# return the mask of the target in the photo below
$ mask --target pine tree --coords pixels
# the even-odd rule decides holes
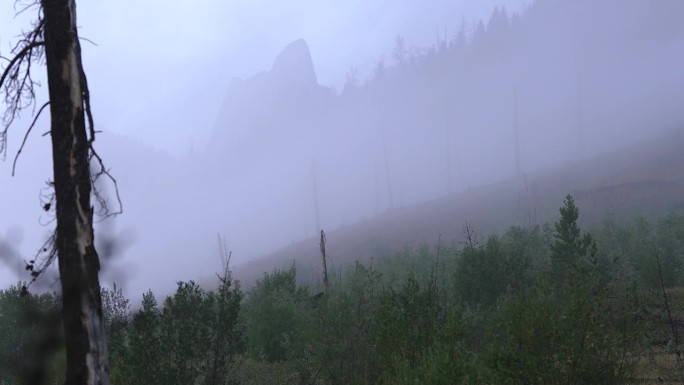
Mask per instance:
[[[162,355],[160,329],[161,312],[158,306],[157,300],[152,292],[149,291],[143,295],[142,308],[134,314],[131,323],[131,331],[129,343],[129,353],[127,357],[125,372],[122,376],[132,384],[148,384],[150,385],[162,383],[161,363]],[[112,375],[113,381],[115,376]]]
[[[567,282],[569,278],[576,278],[586,272],[589,265],[587,257],[593,248],[594,242],[590,234],[586,234],[582,235],[577,223],[579,216],[579,209],[575,204],[572,195],[567,195],[564,201],[564,205],[560,209],[561,219],[555,225],[554,241],[551,246],[551,267],[554,280],[559,283]]]

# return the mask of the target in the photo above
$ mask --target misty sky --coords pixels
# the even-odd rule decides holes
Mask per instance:
[[[292,41],[303,38],[309,45],[319,84],[340,90],[350,68],[357,67],[363,80],[380,58],[389,56],[398,35],[405,37],[408,46],[424,47],[433,44],[446,33],[448,39],[453,38],[463,19],[469,22],[489,17],[496,6],[505,6],[509,12],[518,12],[527,0],[500,0],[434,1],[426,2],[386,0],[369,2],[360,0],[340,1],[293,1],[263,0],[249,1],[201,0],[190,2],[171,2],[159,0],[98,2],[77,1],[79,32],[82,39],[83,61],[88,78],[97,128],[105,132],[99,140],[104,141],[108,132],[131,137],[145,144],[176,155],[187,155],[191,150],[202,151],[212,132],[231,80],[235,77],[246,78],[270,69],[277,54]],[[10,179],[11,162],[22,137],[28,114],[10,130],[7,161],[0,163],[0,194],[23,198],[2,206],[4,219],[0,228],[0,237],[12,241],[11,247],[26,260],[51,231],[51,215],[36,210],[43,184],[52,172],[46,160],[51,148],[46,137],[32,136],[19,162],[18,175]],[[165,239],[160,230],[146,224],[145,231],[132,232],[149,219],[148,203],[136,207],[137,199],[146,194],[133,186],[123,186],[129,210],[128,217],[108,225],[113,232],[119,226],[118,238],[136,243],[135,237],[144,237],[148,244]],[[8,2],[0,12],[0,54],[7,56],[20,31],[29,29],[34,13],[31,9],[13,18],[13,8]],[[128,254],[123,268],[136,291],[145,289],[149,279],[139,272],[156,263],[149,247]],[[216,223],[201,226],[203,251],[213,250]],[[178,279],[189,279],[177,270],[172,270],[162,286],[167,289]],[[202,272],[213,277],[214,262],[206,262]],[[16,261],[11,263],[10,270],[21,270],[21,260],[15,255]],[[38,93],[38,105],[46,99],[47,86]],[[36,128],[41,132],[48,130],[46,118]],[[44,70],[38,69],[35,76],[40,80]],[[11,280],[6,269],[2,276]],[[119,166],[118,173],[129,173]],[[137,261],[148,261],[143,267]],[[104,281],[118,280],[111,276]]]
[[[124,216],[96,225],[97,240],[117,239],[119,261],[111,266],[104,247],[104,283],[118,282],[133,296],[150,288],[168,293],[179,279],[213,279],[218,268],[216,233],[224,235],[238,265],[316,236],[322,227],[328,232],[416,205],[496,183],[544,172],[666,134],[684,122],[683,29],[674,15],[683,8],[674,0],[655,4],[645,0],[629,3],[562,0],[535,3],[518,19],[509,18],[527,7],[523,0],[415,1],[245,1],[201,0],[194,2],[99,2],[78,0],[84,66],[87,73],[98,137],[95,144],[118,178],[124,203]],[[41,117],[18,163],[17,176],[11,179],[12,161],[31,117],[27,110],[10,130],[6,162],[0,163],[0,231],[0,280],[12,281],[22,267],[53,229],[53,213],[41,210],[41,189],[51,177],[50,149],[48,119]],[[17,33],[30,27],[31,10],[14,19],[11,5],[0,11],[0,54],[6,57]],[[445,219],[449,226],[425,237],[457,233],[463,218],[462,212]],[[392,55],[398,34],[404,37],[410,58],[403,63]],[[347,72],[357,67],[361,83],[344,89]],[[554,185],[537,185],[542,198],[550,199]],[[512,197],[528,192],[526,178],[524,188],[513,183]],[[463,22],[468,30],[465,42],[455,38]],[[610,175],[600,186],[626,182]],[[38,106],[46,101],[46,86],[37,95]],[[489,19],[496,5],[507,9]],[[44,78],[44,68],[36,68],[36,79]],[[309,242],[314,255],[318,249],[316,242]],[[411,57],[414,45],[421,51]],[[482,28],[472,28],[483,18]],[[382,56],[385,64],[375,67]]]
[[[218,0],[201,0],[189,2],[153,0],[143,1],[118,0],[109,2],[77,1],[80,35],[99,45],[82,42],[84,65],[88,75],[97,123],[104,130],[130,135],[159,148],[179,154],[203,147],[208,139],[230,79],[234,77],[248,77],[270,68],[276,55],[290,42],[303,37],[309,45],[320,84],[340,88],[349,69],[357,66],[364,77],[380,57],[391,52],[397,35],[404,35],[409,45],[425,46],[434,43],[445,30],[450,39],[456,32],[462,16],[469,21],[488,17],[496,6],[504,6],[510,11],[519,11],[528,0],[433,0],[429,1],[395,0],[366,1],[362,0],[334,1],[295,0],[291,1],[265,0],[236,1]],[[6,55],[14,36],[27,27],[29,12],[14,20],[11,4],[6,4],[0,15],[0,53]]]

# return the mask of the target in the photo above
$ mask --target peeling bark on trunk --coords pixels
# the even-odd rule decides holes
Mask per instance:
[[[89,144],[86,132],[84,105],[85,80],[82,69],[80,48],[76,25],[76,12],[74,0],[41,0],[45,24],[44,32],[51,115],[51,127],[57,224],[56,243],[63,298],[62,311],[66,345],[66,384],[108,384],[108,361],[103,322],[98,274],[100,266],[98,256],[94,246],[93,227],[93,209],[90,202],[91,190],[90,170],[88,156]]]

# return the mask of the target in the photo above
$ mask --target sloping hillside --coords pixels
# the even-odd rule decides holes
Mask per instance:
[[[420,204],[389,210],[376,217],[367,219],[335,229],[327,229],[327,250],[334,268],[357,260],[362,261],[386,257],[406,248],[416,247],[424,243],[435,245],[439,237],[445,242],[462,241],[466,221],[480,238],[492,233],[501,232],[513,225],[527,226],[554,222],[557,218],[557,211],[567,193],[573,194],[581,211],[582,226],[590,227],[609,217],[621,221],[638,216],[655,217],[671,212],[684,213],[684,133],[678,132],[661,140],[643,143],[637,146],[521,178],[471,189]],[[274,253],[236,267],[236,276],[249,286],[265,271],[295,263],[303,276],[319,275],[320,271],[319,238],[311,237]]]

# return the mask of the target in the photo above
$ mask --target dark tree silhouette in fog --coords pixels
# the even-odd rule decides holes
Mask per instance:
[[[108,177],[116,185],[93,147],[96,133],[90,108],[90,95],[82,64],[76,17],[76,5],[74,0],[42,0],[26,3],[23,11],[36,11],[37,19],[30,32],[25,33],[12,52],[13,56],[4,67],[0,81],[0,87],[5,97],[6,108],[0,139],[0,150],[6,153],[6,137],[8,129],[20,112],[34,105],[36,95],[33,89],[39,84],[32,79],[32,65],[46,63],[49,99],[39,110],[38,115],[49,105],[51,118],[50,131],[53,155],[53,181],[47,184],[55,190],[44,205],[46,211],[54,207],[56,215],[56,231],[37,256],[27,267],[35,280],[56,257],[58,261],[62,293],[62,312],[66,352],[66,384],[108,384],[109,369],[98,274],[100,269],[99,257],[94,244],[92,194],[101,205],[104,215],[108,214],[104,199],[93,187],[93,183],[102,176]],[[26,133],[20,152],[38,116],[37,115]]]

